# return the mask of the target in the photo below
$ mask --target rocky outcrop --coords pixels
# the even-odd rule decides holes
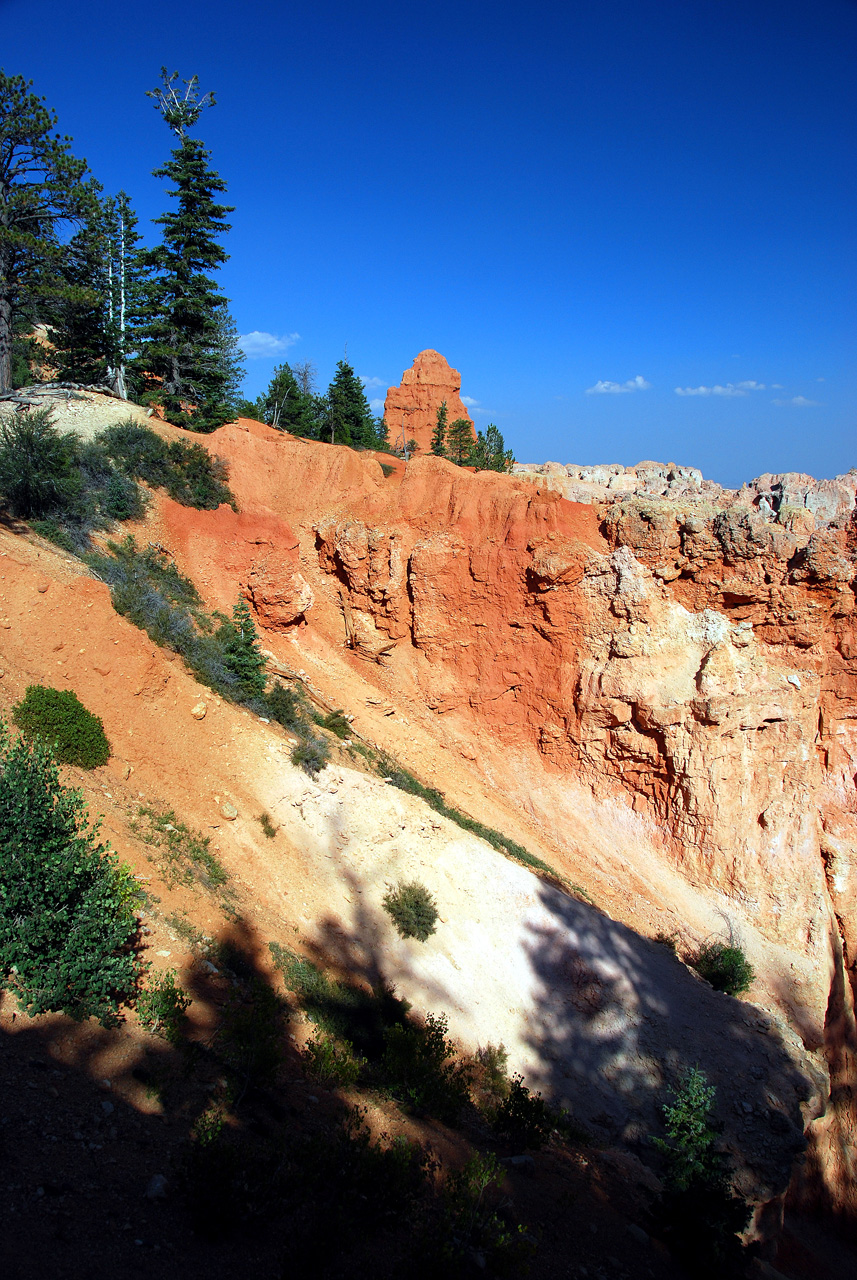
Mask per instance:
[[[384,416],[391,443],[395,444],[404,431],[405,440],[415,439],[421,453],[430,453],[432,436],[435,428],[437,413],[442,403],[446,402],[449,423],[462,418],[472,423],[469,412],[460,397],[461,375],[453,369],[439,352],[428,348],[417,356],[411,368],[405,371],[400,386],[389,388],[386,396]]]

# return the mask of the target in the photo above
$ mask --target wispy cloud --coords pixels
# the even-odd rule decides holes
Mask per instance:
[[[247,334],[239,336],[238,345],[249,359],[268,358],[285,353],[290,347],[300,340],[300,333],[295,333],[279,336],[263,331],[253,331]]]
[[[474,407],[472,412],[476,415],[492,416],[493,411],[480,407]]]
[[[609,380],[600,380],[593,386],[586,389],[586,395],[601,394],[618,394],[650,389],[651,385],[643,376],[637,375],[636,377],[620,384]]]
[[[372,376],[372,377],[360,375],[360,380],[363,384],[365,388],[377,388],[387,385],[383,379]]]
[[[792,406],[801,407],[818,407],[820,403],[800,395],[787,399],[775,399],[771,402],[780,407]]]
[[[380,398],[376,398],[369,401],[370,409],[377,414],[383,412],[385,405],[385,400]]]
[[[479,401],[467,396],[461,396],[460,398],[463,404],[469,408],[471,408],[479,405],[481,403]]]
[[[718,396],[731,398],[744,396],[753,391],[766,391],[766,386],[754,380],[746,380],[738,383],[728,383],[724,385],[716,384],[712,386],[686,387],[675,387],[675,394],[682,396]]]

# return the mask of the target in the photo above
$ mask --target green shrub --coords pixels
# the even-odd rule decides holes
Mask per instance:
[[[354,1048],[347,1039],[338,1040],[322,1031],[318,1031],[313,1039],[307,1043],[304,1052],[304,1060],[309,1075],[324,1085],[333,1085],[349,1088],[356,1084],[364,1061],[354,1053]]]
[[[273,824],[269,815],[267,812],[263,812],[258,818],[264,834],[269,839],[274,839],[278,830]]]
[[[418,1113],[429,1114],[452,1124],[469,1100],[473,1073],[469,1065],[458,1060],[455,1046],[447,1037],[448,1021],[445,1015],[426,1014],[424,1026],[411,1022],[394,1025],[384,1035],[385,1046],[381,1067],[384,1080],[393,1095],[410,1106]]]
[[[69,553],[76,554],[78,550],[78,546],[65,528],[54,520],[30,520],[30,528],[41,537],[53,543]]]
[[[510,1084],[507,1074],[508,1062],[508,1052],[503,1044],[495,1045],[490,1043],[477,1049],[476,1060],[482,1074],[482,1085],[488,1093],[499,1099],[508,1096]]]
[[[562,1116],[555,1112],[544,1100],[540,1092],[532,1093],[524,1083],[521,1075],[517,1074],[510,1079],[507,1095],[497,1107],[494,1118],[494,1127],[497,1133],[517,1147],[537,1149],[543,1146],[553,1131],[562,1121]]]
[[[344,712],[340,710],[335,710],[320,718],[318,722],[321,726],[332,732],[341,739],[346,739],[350,737],[352,731],[350,723],[346,717]]]
[[[6,501],[13,515],[25,518],[44,518],[73,505],[79,493],[80,482],[74,467],[78,447],[76,437],[59,433],[53,424],[51,409],[40,409],[17,415],[12,419],[0,419],[0,494]]]
[[[693,1274],[708,1277],[737,1274],[743,1247],[738,1237],[750,1220],[751,1208],[732,1192],[728,1158],[716,1149],[720,1131],[711,1116],[717,1092],[697,1066],[685,1072],[673,1093],[673,1103],[662,1106],[668,1138],[654,1137],[652,1141],[665,1158],[664,1193],[655,1211],[655,1227],[679,1257],[693,1267]]]
[[[275,1081],[284,1057],[286,1007],[284,1002],[263,979],[253,975],[250,979],[235,986],[222,1013],[214,1044],[217,1054],[226,1066],[232,1079],[232,1097],[237,1104],[250,1087],[270,1086]]]
[[[40,737],[49,743],[58,762],[90,769],[103,765],[110,757],[110,748],[101,719],[87,710],[72,691],[64,691],[40,685],[32,685],[27,688],[25,698],[13,708],[13,721],[29,739]]]
[[[150,429],[131,419],[109,428],[100,436],[100,442],[107,453],[130,478],[145,480],[150,486],[164,488],[169,496],[182,505],[211,510],[226,502],[235,508],[235,500],[227,485],[228,469],[223,460],[213,456],[200,444],[181,441],[167,442]]]
[[[519,1275],[535,1244],[521,1223],[513,1227],[508,1221],[507,1206],[500,1203],[497,1191],[505,1173],[495,1154],[474,1152],[461,1169],[450,1176],[444,1189],[444,1212],[440,1230],[428,1244],[429,1254],[436,1251],[441,1274],[468,1275],[474,1272],[473,1259],[480,1258],[480,1269],[493,1276]]]
[[[392,465],[381,462],[380,465],[383,473],[386,478],[394,473],[395,469]]]
[[[298,743],[291,752],[291,762],[296,766],[303,768],[305,772],[314,778],[329,763],[330,749],[326,741],[312,737]]]
[[[0,720],[0,977],[29,1015],[61,1010],[76,1018],[98,1017],[106,1026],[115,1020],[119,1004],[132,996],[139,966],[133,950],[140,893],[131,873],[98,840],[98,826],[89,826],[82,793],[61,786],[54,756],[42,739],[29,744],[23,737],[12,743],[5,725]]]
[[[266,699],[272,718],[278,721],[284,728],[295,729],[301,725],[303,717],[303,700],[300,695],[293,690],[285,687],[281,682],[275,681],[271,689],[267,692]]]
[[[383,900],[383,906],[392,919],[400,936],[404,938],[415,938],[424,943],[435,931],[439,913],[436,902],[427,888],[417,881],[402,884],[388,891]]]
[[[172,970],[161,973],[155,978],[151,985],[138,996],[136,1006],[140,1022],[148,1031],[162,1036],[170,1043],[176,1045],[181,1041],[185,1023],[185,1014],[191,1002],[186,992],[176,985],[176,972]]]
[[[717,990],[736,997],[749,989],[754,979],[754,971],[742,949],[736,945],[719,941],[709,941],[701,945],[692,961],[693,966],[699,974]]]

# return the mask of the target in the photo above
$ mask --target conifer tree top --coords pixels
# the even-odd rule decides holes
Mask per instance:
[[[151,90],[145,95],[153,99],[156,108],[179,138],[184,139],[186,130],[193,127],[198,121],[205,107],[216,105],[215,93],[209,92],[200,97],[198,77],[194,75],[188,80],[180,81],[185,87],[183,95],[177,88],[179,72],[168,73],[167,68],[162,66],[161,71],[162,85]]]

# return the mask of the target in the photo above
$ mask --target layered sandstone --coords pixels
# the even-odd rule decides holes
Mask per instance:
[[[417,356],[411,368],[405,371],[400,386],[389,388],[386,396],[384,416],[391,444],[401,439],[403,430],[405,441],[415,439],[420,452],[429,453],[438,410],[446,402],[449,424],[458,419],[465,419],[473,424],[469,413],[460,396],[461,376],[438,351],[426,349]]]

